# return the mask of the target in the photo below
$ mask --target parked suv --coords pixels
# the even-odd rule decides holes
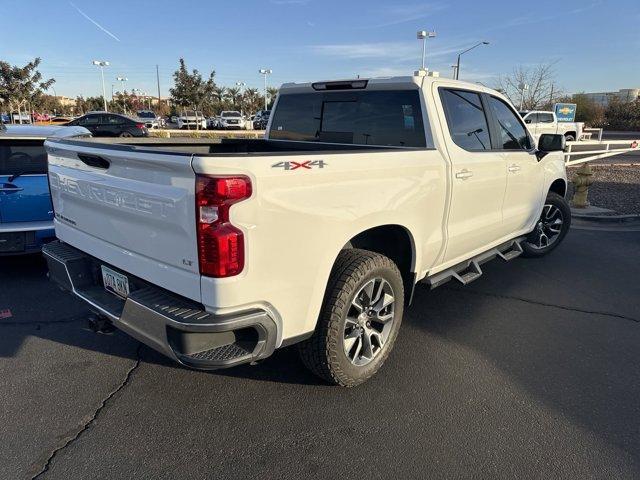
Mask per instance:
[[[207,370],[261,360],[285,345],[298,344],[301,357],[310,370],[329,383],[352,387],[376,373],[391,352],[416,284],[422,282],[433,288],[453,279],[466,285],[482,275],[481,264],[495,257],[508,262],[522,254],[537,258],[555,250],[569,230],[571,213],[564,196],[567,190],[562,135],[541,135],[537,148],[521,117],[503,94],[479,85],[441,78],[418,76],[284,85],[279,92],[264,139],[178,144],[113,145],[98,141],[48,141],[50,180],[56,214],[57,241],[45,247],[51,278],[86,302],[103,319],[183,365]],[[103,164],[91,164],[96,156]]]
[[[0,124],[0,255],[32,253],[40,250],[43,244],[54,239],[53,212],[47,178],[47,159],[44,143],[45,137],[70,138],[87,137],[91,134],[82,127],[57,127],[6,125]]]
[[[145,137],[149,135],[146,125],[140,121],[135,120],[127,116],[115,113],[101,112],[90,112],[66,124],[69,126],[80,126],[89,130],[94,137]]]
[[[257,130],[262,130],[266,129],[269,119],[271,112],[270,110],[260,110],[256,115],[253,122],[253,128]]]
[[[246,122],[240,111],[222,111],[219,120],[219,127],[222,129],[245,129]]]

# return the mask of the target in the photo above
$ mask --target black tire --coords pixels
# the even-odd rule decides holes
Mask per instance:
[[[133,137],[133,135],[129,132],[125,131],[120,133],[119,137]]]
[[[370,251],[358,249],[348,249],[340,253],[331,272],[322,308],[315,331],[312,337],[302,342],[298,346],[302,361],[314,374],[331,384],[352,387],[362,383],[371,377],[380,369],[393,347],[402,321],[404,298],[404,290],[402,277],[395,263],[385,256]],[[345,351],[347,316],[358,293],[373,281],[374,285],[380,279],[384,280],[390,288],[393,298],[393,312],[386,339],[366,365],[355,365]],[[370,322],[366,322],[367,327],[371,327]]]
[[[528,257],[540,257],[546,255],[558,246],[563,240],[570,228],[571,222],[571,209],[566,199],[560,195],[554,192],[548,192],[541,215],[534,229],[528,236],[526,240],[522,242],[523,256]],[[540,242],[540,237],[542,233],[549,232],[546,222],[550,219],[546,217],[553,207],[561,214],[562,224],[559,229],[559,233],[555,236],[553,241],[544,247],[544,242]]]
[[[565,140],[566,142],[575,141],[575,135],[573,134],[566,134],[565,136]]]

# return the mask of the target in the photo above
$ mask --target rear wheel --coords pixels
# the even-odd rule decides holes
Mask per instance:
[[[566,134],[565,137],[566,142],[570,142],[575,141],[575,135],[573,134]]]
[[[364,382],[380,369],[393,347],[402,320],[404,300],[404,292],[402,278],[397,266],[389,258],[373,252],[357,249],[350,249],[341,252],[333,268],[315,333],[311,338],[299,344],[300,355],[306,366],[315,374],[329,383],[350,387]]]
[[[534,229],[521,244],[525,256],[532,257],[540,257],[550,252],[559,245],[566,235],[570,227],[571,221],[571,210],[565,198],[554,192],[549,192],[539,218]]]
[[[132,137],[133,135],[129,132],[123,131],[125,132],[121,132],[119,136],[122,137]]]

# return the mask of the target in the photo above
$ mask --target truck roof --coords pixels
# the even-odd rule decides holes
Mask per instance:
[[[331,86],[338,90],[343,85],[349,89],[362,89],[375,90],[398,89],[413,89],[421,86],[425,87],[434,82],[443,83],[449,85],[454,85],[460,88],[467,88],[475,90],[496,93],[496,91],[480,84],[436,76],[422,75],[410,75],[406,76],[399,76],[326,80],[314,82],[296,83],[285,83],[280,88],[280,93],[300,93],[312,91],[332,90]],[[354,87],[349,88],[347,84],[364,85],[367,87]],[[329,85],[329,88],[323,88],[322,85]]]

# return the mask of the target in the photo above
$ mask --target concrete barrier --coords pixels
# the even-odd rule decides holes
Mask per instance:
[[[153,129],[149,131],[149,136],[157,138],[194,138],[217,139],[229,138],[248,139],[258,139],[264,137],[265,131],[263,130],[195,130],[173,129]]]

